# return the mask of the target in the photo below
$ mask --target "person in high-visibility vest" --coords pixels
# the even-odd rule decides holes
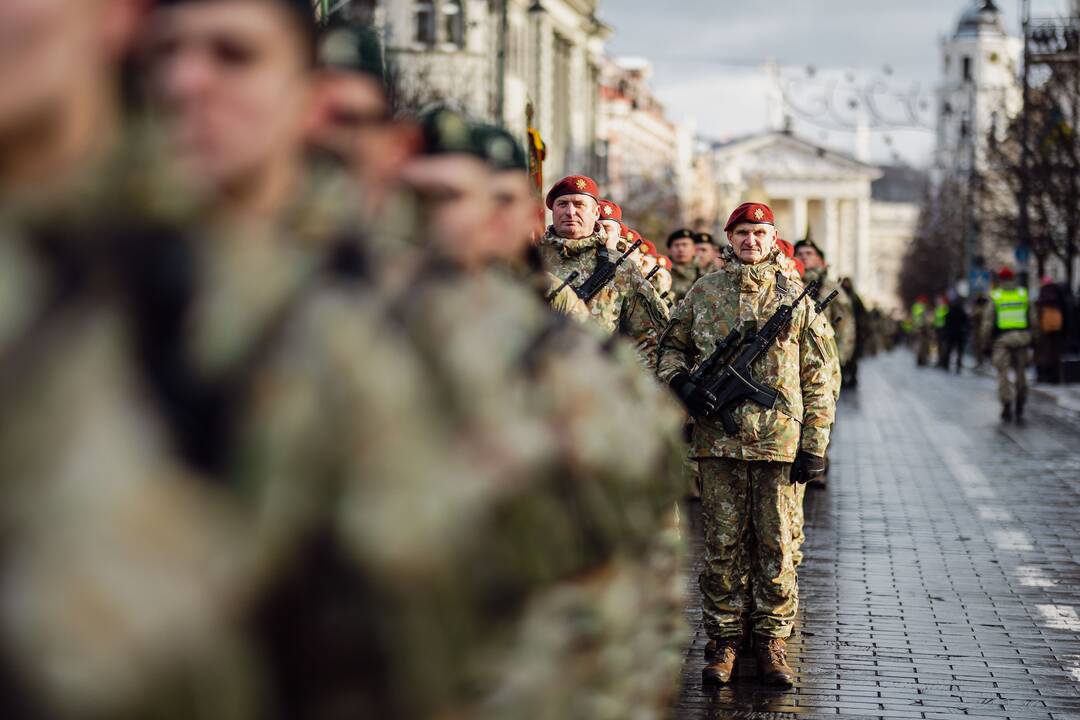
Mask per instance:
[[[943,295],[938,297],[933,312],[933,320],[934,336],[937,348],[937,367],[946,367],[947,362],[945,349],[946,343],[945,332],[949,311],[949,307],[946,297]]]
[[[916,348],[917,366],[923,366],[928,365],[931,342],[930,314],[928,312],[928,299],[924,296],[920,296],[912,306],[911,311],[911,322]]]
[[[985,315],[983,329],[985,335],[993,337],[991,361],[998,373],[998,392],[1002,407],[1002,420],[1022,419],[1027,390],[1025,373],[1036,328],[1033,305],[1030,300],[1026,287],[1018,287],[1014,270],[1004,266],[997,274],[997,281],[990,295],[993,309]],[[1015,380],[1009,377],[1010,368],[1015,376]]]

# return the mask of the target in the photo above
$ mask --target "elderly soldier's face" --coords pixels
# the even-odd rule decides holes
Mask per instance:
[[[817,269],[825,267],[825,263],[820,254],[811,247],[803,246],[796,249],[795,254],[796,258],[802,262],[807,270]]]
[[[560,237],[570,239],[585,238],[592,234],[600,216],[599,207],[597,201],[588,195],[577,194],[559,196],[554,202],[552,211],[555,230]]]
[[[695,256],[695,245],[693,240],[689,238],[679,238],[671,243],[670,248],[671,257],[673,261],[680,264],[684,264],[693,260]]]
[[[736,256],[746,264],[755,264],[765,259],[771,251],[775,242],[776,231],[774,226],[768,224],[750,223],[740,223],[734,227],[732,231],[728,233],[728,237]]]
[[[288,9],[264,0],[218,0],[214,2],[190,2],[162,8],[153,13],[148,48],[150,94],[168,122],[171,144],[179,162],[201,179],[222,187],[246,182],[267,172],[275,162],[292,161],[300,149],[310,114],[313,91],[312,67],[304,33]]]
[[[67,108],[70,101],[90,93],[108,93],[112,89],[102,85],[101,71],[117,61],[137,23],[138,16],[134,0],[0,0],[0,138],[26,133],[50,132],[57,123],[88,124],[68,115]]]

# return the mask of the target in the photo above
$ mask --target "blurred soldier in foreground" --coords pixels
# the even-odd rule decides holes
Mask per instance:
[[[759,329],[786,304],[791,305],[800,292],[798,280],[788,263],[781,264],[771,209],[761,204],[747,203],[734,210],[725,228],[734,254],[725,269],[701,278],[677,309],[662,338],[658,374],[674,390],[697,420],[690,453],[699,462],[706,550],[706,565],[701,577],[706,631],[714,642],[714,658],[703,672],[705,680],[724,683],[731,679],[745,620],[754,632],[760,676],[765,683],[790,684],[795,675],[787,664],[785,639],[790,635],[798,604],[797,582],[792,553],[794,482],[804,482],[824,472],[824,458],[834,417],[839,371],[832,329],[825,319],[816,317],[813,302],[807,299],[792,309],[791,323],[766,351],[754,369],[757,380],[780,391],[775,407],[768,409],[750,400],[733,408],[735,434],[729,434],[714,417],[716,400],[690,377],[697,363],[710,356],[723,338],[734,329]]]
[[[592,179],[582,176],[569,176],[556,183],[547,194],[546,204],[553,214],[553,223],[539,243],[544,269],[564,281],[575,271],[580,279],[571,285],[579,289],[592,277],[617,261],[606,247],[598,223],[600,216],[597,186]],[[658,335],[667,319],[667,313],[655,290],[628,259],[614,268],[614,277],[591,298],[584,298],[595,322],[608,333],[620,332],[635,341],[642,364],[646,367],[654,367]]]
[[[695,233],[685,228],[673,231],[667,239],[667,246],[672,262],[672,279],[673,307],[683,299],[693,285],[702,274],[699,267],[695,262]]]
[[[403,569],[385,568],[395,578],[381,607],[390,668],[420,717],[588,717],[601,707],[621,707],[617,713],[661,717],[680,664],[679,599],[670,513],[679,490],[676,480],[678,408],[638,365],[634,351],[624,341],[605,342],[602,330],[569,322],[552,312],[530,283],[525,258],[530,238],[516,222],[517,209],[532,212],[525,154],[509,134],[494,128],[472,128],[467,142],[458,132],[467,121],[451,110],[437,109],[422,120],[427,142],[407,176],[424,198],[432,254],[407,291],[390,308],[424,359],[434,401],[456,431],[456,445],[466,453],[473,476],[451,488],[437,475],[403,507],[423,507],[432,496],[445,499],[436,536],[427,527],[433,520],[420,516],[421,540]],[[651,659],[645,672],[623,673],[615,649]],[[476,193],[488,198],[466,205],[453,201]],[[572,620],[581,614],[597,619],[586,628]],[[473,173],[477,159],[490,168],[482,178]],[[402,540],[415,531],[412,522],[401,523]],[[642,433],[625,434],[623,419]],[[365,511],[378,518],[378,506]]]
[[[0,229],[0,357],[0,460],[3,501],[3,562],[0,566],[0,646],[5,715],[25,718],[184,717],[256,718],[251,691],[254,672],[235,623],[251,580],[244,543],[250,528],[229,498],[177,452],[168,415],[148,390],[147,356],[138,352],[142,307],[128,272],[129,252],[146,244],[179,243],[188,205],[138,134],[127,127],[119,99],[119,66],[138,29],[140,3],[130,0],[19,0],[0,4]]]
[[[984,335],[993,338],[992,351],[992,363],[998,374],[998,393],[1002,408],[1001,418],[1006,421],[1022,419],[1027,393],[1026,370],[1036,328],[1034,308],[1026,288],[1017,285],[1015,272],[1010,267],[1003,267],[997,274],[997,280],[991,294],[993,310],[985,315],[983,322]],[[1015,380],[1009,378],[1010,369],[1014,373]]]

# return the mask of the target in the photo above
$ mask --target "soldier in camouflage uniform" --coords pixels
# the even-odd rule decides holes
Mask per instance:
[[[833,328],[841,369],[853,360],[856,346],[856,323],[854,307],[850,297],[837,282],[830,277],[823,251],[811,239],[804,239],[794,244],[795,257],[803,264],[805,271],[804,278],[806,282],[820,281],[819,297],[824,298],[836,290],[837,296],[826,309],[826,314]],[[812,482],[812,486],[825,487],[827,483],[828,473]],[[800,563],[802,558],[801,551],[796,553],[796,565]],[[798,526],[802,527],[802,514],[799,510]]]
[[[245,541],[252,529],[237,504],[176,452],[167,417],[149,392],[137,346],[139,304],[133,306],[125,271],[129,250],[157,241],[177,242],[189,209],[181,193],[134,133],[120,123],[118,59],[133,40],[140,4],[131,0],[55,0],[3,4],[0,23],[25,41],[7,48],[0,61],[0,147],[21,149],[24,161],[0,166],[0,407],[0,461],[3,499],[3,564],[0,568],[0,641],[5,659],[1,673],[7,715],[22,717],[59,718],[143,717],[253,718],[257,670],[235,621],[252,582]]]
[[[439,117],[425,117],[432,143],[410,176],[422,197],[431,195],[424,183],[437,183],[447,197],[466,198],[478,190],[493,196],[489,236],[456,220],[455,214],[476,220],[478,207],[444,204],[437,214],[429,211],[432,254],[406,293],[392,301],[391,311],[422,357],[435,402],[456,432],[456,445],[467,453],[472,476],[450,487],[442,477],[431,477],[432,492],[444,509],[439,526],[422,516],[418,542],[409,523],[402,524],[400,535],[414,541],[421,571],[394,584],[382,613],[388,636],[388,665],[410,705],[394,716],[582,717],[634,711],[660,718],[679,665],[679,597],[668,522],[678,488],[671,469],[677,459],[679,410],[639,366],[627,342],[605,342],[601,329],[572,323],[552,313],[528,277],[528,238],[516,216],[531,210],[525,157],[510,135],[492,128],[478,128],[474,147],[454,143],[454,127],[465,120],[448,110],[438,110]],[[614,649],[652,658],[648,672],[627,675]],[[493,170],[478,181],[467,169],[482,155]],[[628,435],[611,417],[626,418],[643,432]],[[380,508],[366,503],[365,513],[379,518]],[[586,627],[572,619],[582,615],[595,619]],[[417,504],[427,504],[422,488],[415,488]],[[628,604],[607,604],[620,594]]]
[[[614,262],[616,258],[609,256],[599,225],[598,190],[594,181],[584,176],[571,176],[557,182],[547,195],[547,207],[553,211],[554,223],[540,241],[540,254],[545,270],[564,280],[574,271],[579,272],[577,288],[604,262]],[[667,320],[667,312],[655,290],[629,260],[618,266],[615,278],[587,304],[595,322],[606,332],[623,334],[635,341],[643,366],[654,368],[658,336]]]
[[[679,306],[662,337],[658,375],[674,389],[697,420],[690,454],[699,460],[707,563],[700,579],[707,633],[716,643],[717,658],[703,671],[706,681],[727,682],[732,674],[745,619],[750,621],[756,640],[760,676],[768,683],[791,684],[794,675],[786,661],[785,638],[790,635],[798,603],[796,574],[792,554],[793,481],[802,482],[824,471],[824,458],[834,417],[839,372],[831,325],[816,316],[809,300],[797,306],[790,326],[755,367],[757,379],[780,390],[780,399],[773,410],[748,402],[734,410],[739,433],[730,437],[710,416],[714,408],[711,396],[691,381],[689,373],[735,327],[761,326],[783,303],[792,301],[800,288],[778,256],[771,210],[762,204],[746,203],[735,210],[725,228],[734,252],[724,270],[702,278]]]
[[[667,247],[672,260],[672,291],[674,298],[674,305],[678,304],[686,295],[702,273],[695,260],[695,233],[687,229],[680,229],[671,233],[667,240]]]

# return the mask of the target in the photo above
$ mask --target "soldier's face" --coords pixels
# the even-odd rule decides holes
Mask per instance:
[[[577,194],[560,196],[553,204],[553,220],[556,233],[561,237],[569,239],[585,238],[592,234],[600,216],[599,207],[595,199],[587,195]]]
[[[661,268],[653,278],[653,282],[656,289],[662,296],[671,291],[673,281],[670,272],[666,269]]]
[[[198,179],[219,186],[247,182],[265,172],[274,162],[295,157],[301,150],[312,107],[314,78],[303,33],[287,9],[263,0],[219,0],[215,2],[193,2],[160,8],[152,14],[147,53],[149,92],[167,123],[171,148],[180,164],[193,172]]]
[[[605,230],[606,234],[606,245],[609,250],[614,250],[620,239],[620,235],[621,229],[619,223],[611,220],[601,220],[600,223]]]
[[[329,71],[321,74],[318,84],[316,110],[309,137],[313,145],[328,151],[343,161],[353,176],[365,187],[392,183],[414,150],[416,143],[408,125],[393,120],[385,93],[377,80],[366,74],[338,71]]]
[[[717,252],[714,246],[710,243],[698,243],[695,246],[696,261],[700,268],[710,269],[715,261],[717,256]]]
[[[539,204],[532,192],[531,180],[525,171],[492,172],[491,185],[494,197],[493,224],[496,244],[492,254],[513,258],[520,256],[530,242],[538,214]]]
[[[656,264],[656,260],[654,256],[643,253],[641,253],[639,259],[639,266],[643,274],[646,274],[651,271]]]
[[[750,264],[755,264],[765,259],[771,251],[775,242],[776,231],[774,226],[760,223],[739,223],[727,236],[737,257],[745,263]]]
[[[474,156],[463,154],[447,154],[434,156],[420,156],[411,161],[404,171],[403,179],[418,195],[422,204],[427,224],[426,232],[436,245],[453,257],[473,257],[488,250],[495,241],[492,219],[494,212],[494,196],[491,191],[491,174],[486,163]]]
[[[63,117],[69,100],[87,93],[108,93],[112,88],[101,84],[128,45],[139,18],[134,0],[0,0],[0,136],[47,130],[55,124],[73,118]]]
[[[693,240],[689,238],[680,238],[671,243],[669,250],[673,261],[677,263],[684,264],[693,260],[695,256],[695,245]]]
[[[802,262],[807,270],[817,269],[825,267],[824,261],[819,253],[811,247],[803,246],[796,249],[795,254],[796,258]]]

